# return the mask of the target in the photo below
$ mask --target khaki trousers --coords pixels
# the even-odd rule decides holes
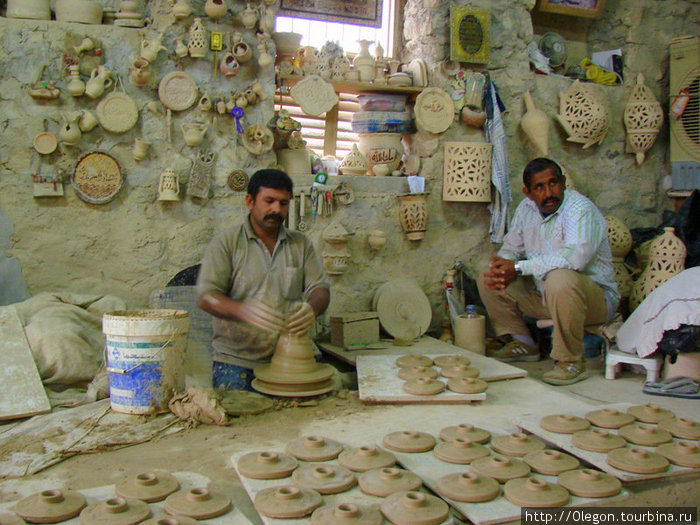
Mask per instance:
[[[526,315],[538,319],[552,319],[554,323],[552,358],[557,361],[574,362],[582,359],[584,350],[583,340],[584,326],[603,323],[607,320],[607,307],[603,289],[588,277],[576,271],[565,269],[557,269],[548,273],[543,285],[543,295],[536,288],[533,280],[530,276],[519,277],[508,285],[505,291],[493,290],[486,287],[482,279],[478,279],[478,287],[481,297],[497,336],[508,334],[530,334],[522,316]]]

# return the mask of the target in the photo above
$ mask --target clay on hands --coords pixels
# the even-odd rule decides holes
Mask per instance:
[[[246,301],[241,304],[238,314],[239,319],[249,324],[268,332],[282,332],[285,327],[285,320],[283,315],[272,308],[258,301]]]
[[[296,334],[305,333],[313,324],[315,320],[315,313],[310,303],[304,302],[290,317],[287,323],[287,330],[292,334]]]

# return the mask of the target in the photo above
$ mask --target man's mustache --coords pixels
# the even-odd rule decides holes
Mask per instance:
[[[264,216],[264,220],[274,220],[278,222],[282,222],[285,218],[280,214],[275,213],[271,213]]]
[[[555,197],[550,197],[543,202],[545,205],[549,203],[555,204],[560,201],[559,200],[559,199]]]

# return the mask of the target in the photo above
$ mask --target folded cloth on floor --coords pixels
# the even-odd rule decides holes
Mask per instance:
[[[658,382],[646,382],[643,388],[643,392],[648,394],[674,397],[700,399],[700,383],[693,379],[688,377],[677,377]]]

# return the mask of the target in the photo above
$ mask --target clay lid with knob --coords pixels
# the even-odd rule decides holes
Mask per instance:
[[[534,472],[546,475],[557,475],[566,471],[578,468],[580,464],[576,458],[566,453],[560,451],[549,449],[532,452],[524,456],[523,460],[531,467]]]
[[[287,454],[270,451],[264,451],[260,452],[252,452],[240,457],[237,463],[237,469],[239,473],[246,477],[257,479],[275,479],[287,477],[292,471],[298,467],[298,463],[295,458]]]
[[[572,437],[572,444],[577,447],[585,450],[604,453],[617,448],[625,447],[626,443],[625,439],[604,429],[594,428],[593,429],[581,431],[574,433]]]
[[[590,423],[585,419],[568,414],[556,414],[543,417],[540,421],[540,426],[545,430],[552,432],[566,434],[572,434],[575,432],[588,429],[590,427]]]
[[[491,437],[491,433],[468,423],[463,423],[458,425],[446,427],[441,430],[439,436],[443,441],[450,441],[455,439],[458,437],[469,439],[474,442],[482,444],[488,442]]]
[[[439,376],[437,372],[433,367],[417,366],[411,367],[400,367],[398,373],[399,378],[405,381],[415,379],[419,377],[426,377],[430,379],[435,379]]]
[[[115,485],[115,494],[124,498],[132,498],[141,500],[147,502],[154,502],[163,500],[169,495],[179,489],[179,483],[175,477],[166,472],[141,472],[135,475],[129,476]]]
[[[507,481],[504,487],[504,495],[511,503],[524,507],[559,507],[567,504],[570,498],[569,492],[563,487],[548,482],[540,478],[534,477],[524,479],[515,479]]]
[[[670,461],[671,463],[690,468],[700,468],[700,448],[697,444],[680,441],[681,442],[669,443],[661,445],[656,448],[656,452]]]
[[[383,439],[383,444],[389,449],[400,452],[411,453],[418,453],[432,450],[436,443],[435,438],[431,435],[424,432],[412,431],[397,431],[386,435]]]
[[[451,366],[445,367],[440,370],[440,374],[444,377],[449,378],[474,378],[478,377],[480,373],[477,368],[471,367],[465,364],[456,364]]]
[[[528,476],[531,471],[530,467],[524,461],[504,456],[494,456],[490,457],[486,457],[474,460],[470,466],[470,471],[487,477],[491,477],[502,483],[512,479]]]
[[[657,423],[665,419],[675,417],[674,413],[655,404],[649,404],[632,406],[627,409],[627,413],[631,414],[639,421],[646,423]]]
[[[489,385],[483,380],[471,377],[455,377],[448,379],[447,386],[449,390],[456,393],[471,394],[481,393],[486,391]]]
[[[446,498],[461,502],[477,503],[491,500],[497,497],[500,492],[499,482],[494,479],[471,472],[449,474],[438,479],[437,486],[437,492],[442,496]]]
[[[686,439],[696,440],[700,439],[700,423],[690,419],[684,418],[671,418],[660,421],[658,425],[660,428],[669,432],[674,436],[679,438]]]
[[[417,354],[408,354],[398,357],[395,362],[397,366],[402,367],[411,367],[420,366],[429,367],[433,365],[433,360],[425,355]]]
[[[486,447],[482,445],[465,438],[458,437],[451,441],[438,444],[433,451],[435,457],[443,461],[456,464],[468,464],[476,459],[489,456],[491,451]]]
[[[442,499],[422,492],[408,491],[393,494],[386,498],[380,507],[380,511],[390,522],[398,525],[425,524],[425,525],[432,524],[436,525],[441,523],[448,517],[449,511],[449,507]]]
[[[458,354],[454,354],[452,355],[441,355],[433,358],[435,366],[442,368],[456,365],[461,364],[469,366],[472,363],[468,357]]]
[[[646,446],[656,446],[660,444],[668,442],[672,440],[672,435],[667,431],[652,425],[634,423],[623,427],[618,430],[618,435],[627,441],[634,444]]]
[[[66,520],[79,514],[86,507],[86,500],[84,496],[78,492],[69,490],[49,489],[27,497],[21,500],[10,509],[21,517],[30,522],[39,523],[51,523]]]
[[[359,505],[354,503],[341,503],[336,505],[326,505],[315,510],[310,519],[311,525],[325,525],[329,524],[340,525],[382,525],[385,519],[377,509],[370,506]]]
[[[622,491],[622,483],[616,478],[608,474],[596,470],[584,468],[585,469],[569,470],[558,475],[558,483],[569,491],[572,495],[582,497],[592,498],[611,497]]]
[[[390,467],[396,464],[396,458],[392,453],[370,445],[347,449],[339,455],[338,460],[339,464],[344,467],[356,472],[363,472],[375,468]]]
[[[585,415],[586,419],[592,424],[602,428],[607,428],[616,429],[628,424],[632,423],[635,419],[633,415],[626,413],[619,412],[617,409],[605,408],[604,409],[591,411]]]
[[[493,439],[491,443],[491,448],[498,453],[510,456],[522,457],[531,452],[544,449],[546,446],[544,442],[539,439],[521,432],[517,432],[510,435],[502,436]]]
[[[100,525],[104,524],[113,525],[131,525],[140,523],[151,516],[151,511],[147,503],[136,499],[128,499],[119,497],[115,497],[87,506],[80,514],[80,525]]]
[[[197,487],[187,490],[181,490],[172,494],[166,498],[164,505],[165,510],[170,514],[176,515],[180,515],[200,520],[212,518],[222,515],[228,512],[232,505],[230,498],[224,493],[220,491],[201,487]]]
[[[407,470],[395,467],[383,467],[385,468],[373,469],[362,473],[359,477],[359,485],[361,490],[367,494],[380,497],[386,497],[393,493],[407,491],[417,491],[422,485],[422,479],[415,474]]]
[[[298,518],[306,516],[310,514],[322,504],[322,498],[320,494],[314,490],[301,488],[290,485],[283,485],[285,486],[273,487],[261,490],[256,495],[254,501],[255,508],[259,513],[272,518]]]
[[[194,519],[188,517],[182,516],[161,516],[154,518],[150,519],[143,522],[139,525],[196,525],[201,522]]]
[[[612,450],[607,455],[607,463],[614,467],[627,472],[642,474],[649,474],[663,472],[669,468],[669,461],[662,455],[639,448],[624,447]]]
[[[319,463],[310,463],[300,467],[293,472],[291,479],[293,484],[300,487],[315,490],[321,494],[334,494],[343,492],[355,486],[357,481],[353,473],[347,469],[338,465]]]
[[[404,383],[403,388],[404,391],[410,394],[417,395],[435,395],[445,391],[445,384],[441,381],[436,380],[425,377],[417,377],[416,379],[410,380]]]
[[[286,452],[298,459],[304,461],[326,461],[334,459],[342,452],[343,447],[339,442],[320,436],[304,436],[296,439],[288,443],[286,447]]]

